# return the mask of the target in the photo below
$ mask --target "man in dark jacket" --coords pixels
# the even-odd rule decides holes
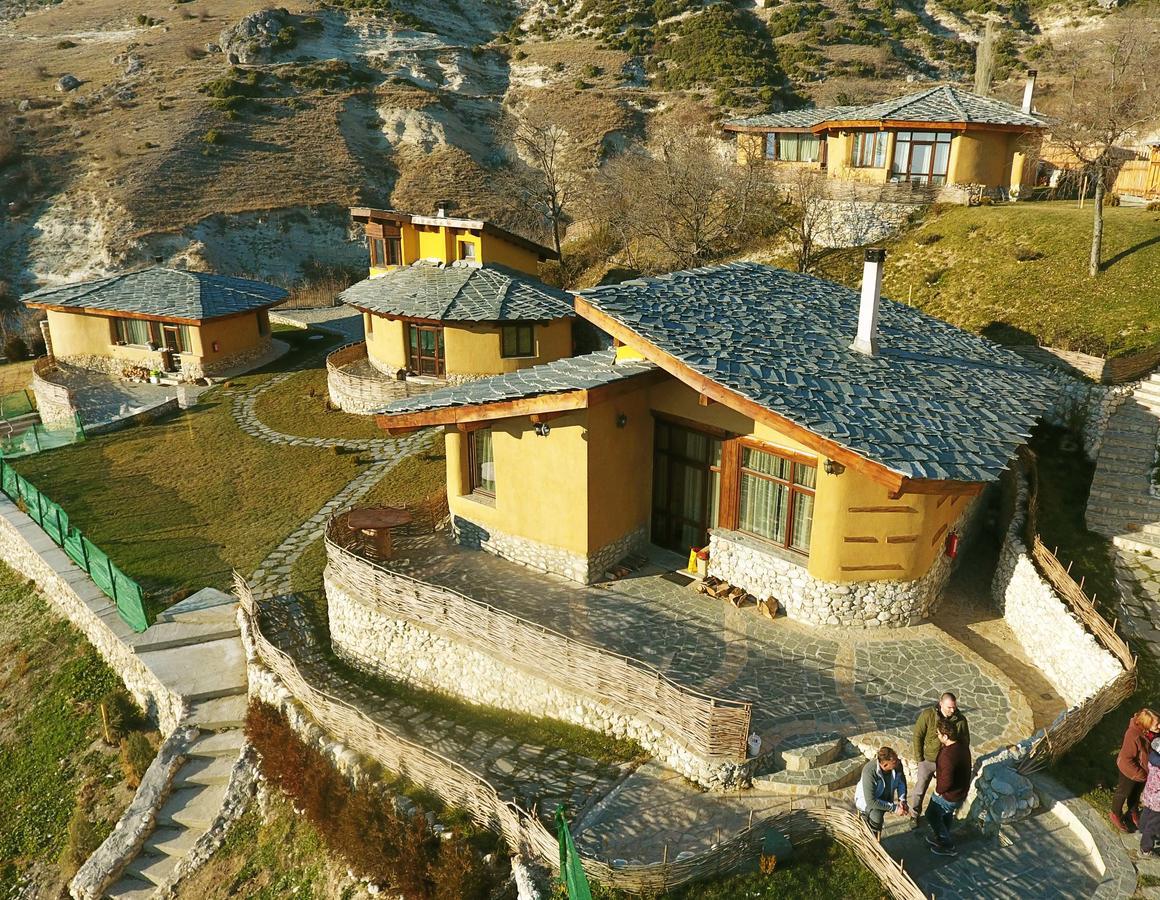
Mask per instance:
[[[950,833],[950,827],[958,810],[966,798],[971,783],[972,769],[971,755],[967,744],[958,740],[954,726],[945,718],[937,723],[937,736],[941,747],[936,759],[935,789],[927,809],[926,818],[935,836],[926,838],[934,854],[947,856],[957,855]]]
[[[935,761],[942,747],[938,735],[938,722],[946,720],[953,726],[956,740],[969,748],[970,741],[969,727],[966,718],[957,708],[957,699],[953,693],[947,692],[942,694],[938,704],[925,708],[919,716],[914,729],[913,747],[916,764],[916,775],[912,808],[914,818],[911,825],[917,829],[920,820],[924,796],[935,771]]]

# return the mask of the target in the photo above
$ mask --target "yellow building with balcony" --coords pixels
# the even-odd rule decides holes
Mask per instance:
[[[328,384],[332,401],[347,412],[366,413],[382,409],[391,399],[437,387],[514,371],[573,355],[573,313],[571,296],[536,279],[539,262],[557,258],[554,251],[487,222],[446,216],[416,216],[388,210],[353,208],[352,217],[365,225],[370,259],[370,276],[339,294],[341,301],[362,313],[365,342],[336,351],[328,362]]]

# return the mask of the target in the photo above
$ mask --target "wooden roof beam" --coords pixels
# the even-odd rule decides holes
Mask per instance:
[[[895,500],[906,494],[919,495],[933,495],[951,497],[963,496],[970,497],[978,495],[984,487],[983,483],[947,480],[925,479],[904,478],[898,490],[890,493],[890,498]]]

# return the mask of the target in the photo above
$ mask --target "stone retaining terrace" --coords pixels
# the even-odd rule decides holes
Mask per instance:
[[[890,740],[903,756],[909,755],[909,735],[918,712],[946,689],[953,689],[971,720],[973,750],[980,754],[1019,739],[1032,731],[1032,712],[1022,692],[1000,670],[934,625],[872,632],[807,627],[780,618],[774,622],[696,593],[685,578],[671,571],[676,557],[663,557],[619,581],[586,587],[527,569],[487,553],[459,548],[443,533],[398,538],[390,568],[426,583],[445,587],[573,638],[646,663],[674,681],[715,697],[752,702],[752,729],[762,736],[766,751],[790,739],[796,744],[838,733],[863,750]],[[377,641],[381,636],[366,629],[345,639]],[[384,629],[404,627],[382,616]],[[529,662],[504,657],[514,667]],[[429,658],[428,665],[438,668],[439,658]]]

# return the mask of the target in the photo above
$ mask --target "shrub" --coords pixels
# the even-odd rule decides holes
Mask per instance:
[[[145,733],[140,731],[132,731],[121,741],[120,750],[120,760],[123,773],[130,787],[135,788],[139,786],[142,778],[152,761],[155,755],[154,749]]]
[[[589,64],[583,67],[582,74],[588,78],[595,78],[601,75],[603,70],[598,66],[591,64]]]
[[[138,25],[146,27],[151,27],[157,24],[157,20],[145,14],[140,14],[135,18]]]
[[[574,83],[574,88],[577,90],[585,90],[591,87],[590,83],[582,79],[577,79]]]
[[[1147,203],[1145,207],[1146,211],[1160,211],[1160,201],[1152,201]]]
[[[199,46],[195,45],[187,45],[184,50],[184,54],[186,58],[192,61],[197,61],[202,59],[208,54],[205,50]]]
[[[558,61],[553,63],[551,67],[552,71],[557,73],[565,71],[565,65],[562,61]]]
[[[512,54],[512,58],[518,61],[522,61],[528,57],[528,52],[522,49],[518,49]]]
[[[1018,261],[1023,262],[1038,260],[1044,258],[1045,254],[1037,250],[1021,247],[1016,247],[1013,251],[1014,258]]]
[[[99,701],[99,707],[103,710],[102,719],[108,723],[108,743],[116,744],[134,728],[141,723],[140,714],[132,700],[123,689],[117,688],[106,693]]]
[[[100,845],[103,839],[102,829],[85,814],[90,802],[87,791],[82,791],[78,796],[77,801],[68,823],[65,844],[62,850],[60,860],[61,866],[67,876],[71,877]]]
[[[211,128],[204,133],[202,137],[203,143],[210,145],[219,145],[223,143],[225,139],[223,134],[216,129]]]
[[[29,350],[25,341],[20,336],[13,336],[6,340],[4,346],[4,353],[9,362],[15,362],[29,359]]]
[[[56,49],[62,50],[71,49],[77,46],[75,42],[66,39],[59,41],[56,45]]]
[[[917,243],[923,246],[933,245],[942,239],[942,235],[934,232],[930,232],[919,236],[916,240]]]
[[[20,144],[9,130],[0,133],[0,169],[3,169],[12,164],[19,162],[22,156],[22,149]]]
[[[1119,207],[1121,204],[1121,199],[1120,195],[1115,193],[1108,194],[1108,205],[1115,207]]]
[[[940,268],[931,271],[924,276],[924,282],[928,285],[933,286],[938,284],[947,271],[945,268]]]
[[[198,87],[198,92],[217,99],[224,99],[232,97],[252,97],[259,96],[262,92],[263,74],[255,69],[244,73],[236,68],[232,68],[229,73],[204,83]]]

